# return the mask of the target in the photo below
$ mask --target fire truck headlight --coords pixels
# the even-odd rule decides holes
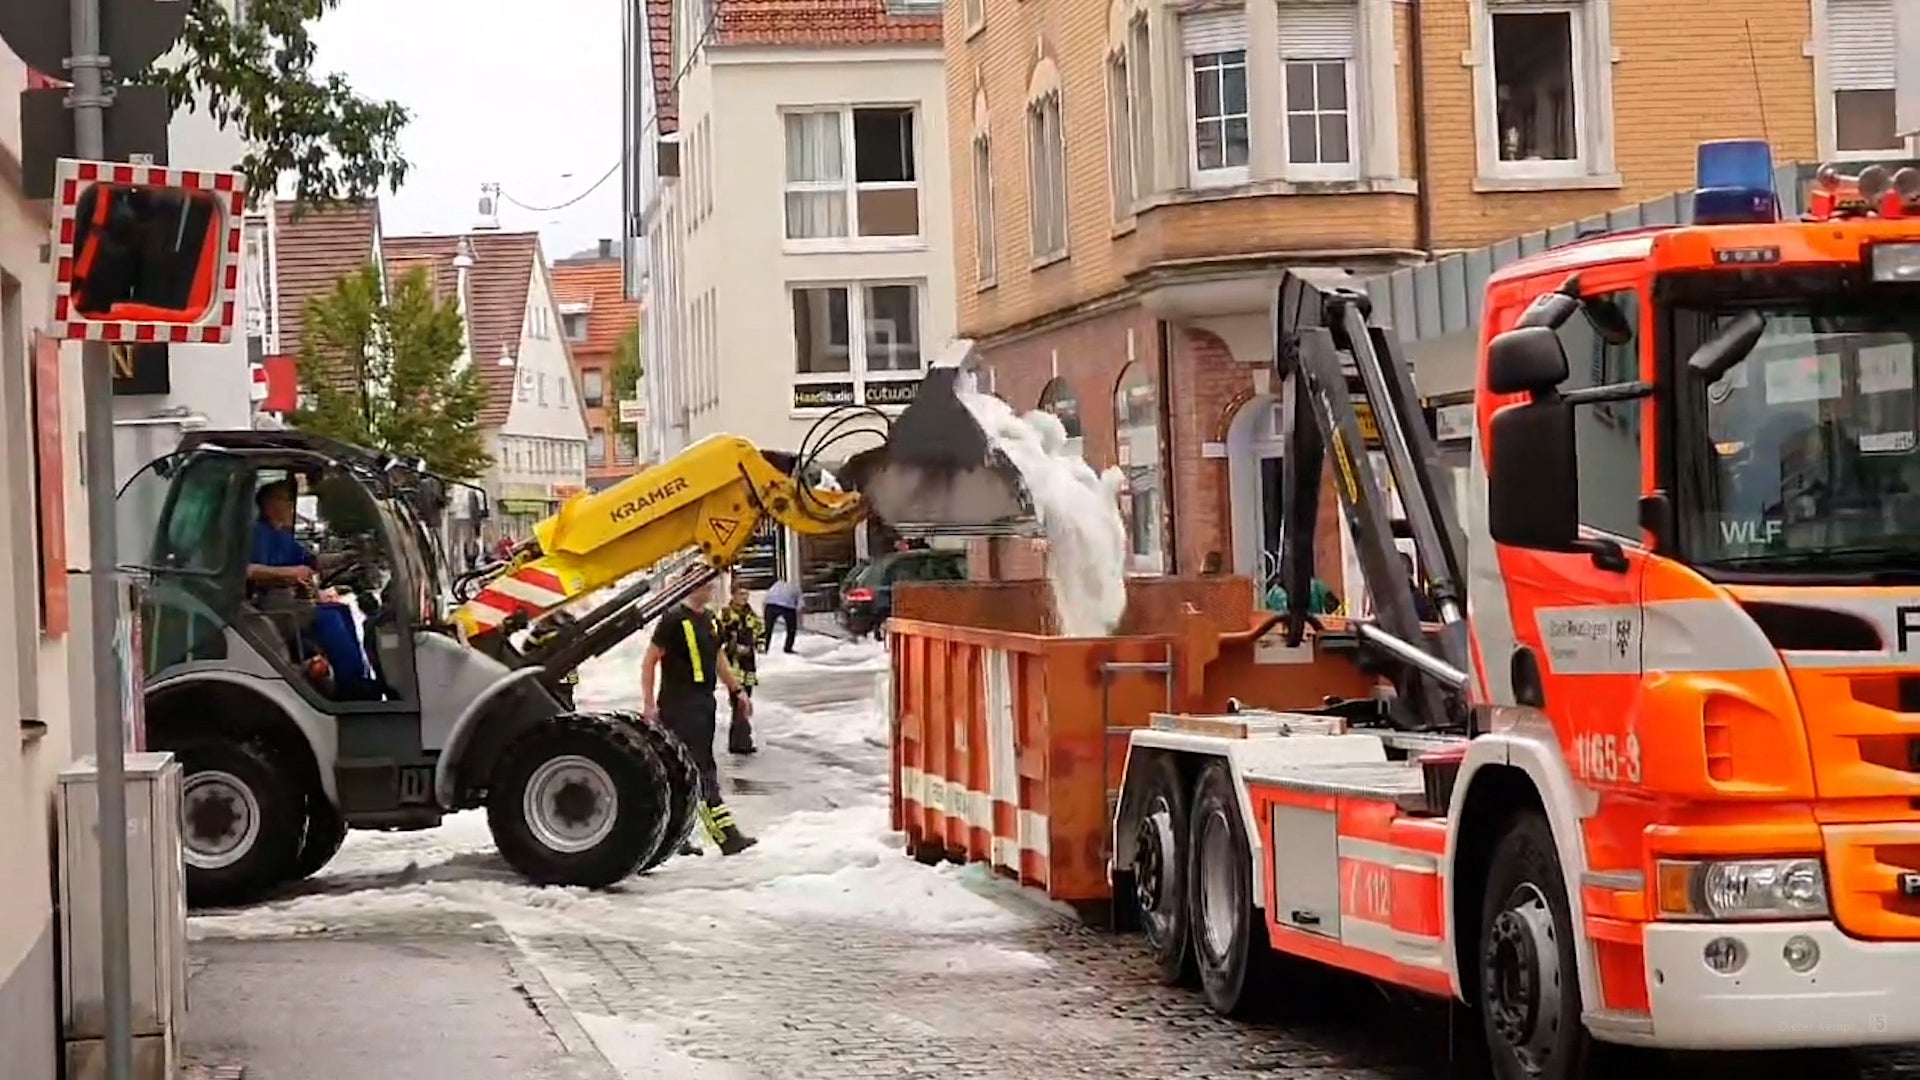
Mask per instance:
[[[1876,244],[1870,248],[1869,257],[1872,280],[1877,283],[1920,283],[1920,243],[1900,242]]]
[[[1691,861],[1660,861],[1657,866],[1658,910],[1662,918],[1719,921],[1824,918],[1830,914],[1824,871],[1820,860],[1810,858]]]

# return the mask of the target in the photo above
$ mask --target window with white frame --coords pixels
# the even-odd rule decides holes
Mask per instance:
[[[706,292],[706,315],[708,322],[707,340],[708,344],[708,367],[707,396],[710,405],[717,407],[719,402],[720,368],[720,345],[721,337],[718,327],[717,294],[712,288]]]
[[[1896,90],[1898,61],[1894,0],[1826,0],[1826,31],[1825,50],[1831,94],[1834,148],[1839,155],[1882,156],[1903,150],[1896,119]]]
[[[1028,104],[1027,134],[1029,174],[1030,232],[1033,258],[1037,261],[1057,259],[1066,255],[1068,247],[1068,212],[1065,156],[1060,91],[1054,88]]]
[[[796,407],[803,407],[800,388],[833,392],[815,399],[821,403],[876,402],[875,388],[908,387],[921,376],[923,362],[922,324],[925,293],[923,282],[807,283],[790,286],[795,355]]]
[[[1249,176],[1250,138],[1245,15],[1242,9],[1191,14],[1181,19],[1182,46],[1186,59],[1190,181],[1196,186],[1245,183]]]
[[[1493,170],[1499,177],[1549,179],[1586,174],[1592,166],[1586,147],[1598,104],[1595,81],[1603,73],[1591,69],[1588,36],[1593,27],[1591,0],[1547,4],[1533,0],[1487,0],[1486,56],[1493,128]]]
[[[1127,51],[1129,56],[1129,108],[1132,125],[1130,144],[1133,171],[1132,186],[1136,199],[1153,192],[1153,148],[1158,143],[1154,135],[1153,104],[1153,70],[1150,32],[1147,17],[1143,14],[1134,17],[1129,26]]]
[[[582,403],[588,407],[602,407],[604,403],[604,372],[598,368],[586,368],[581,370]]]
[[[592,467],[600,467],[606,463],[606,431],[601,428],[594,428],[590,433],[587,445],[587,466]]]
[[[1358,5],[1350,2],[1308,3],[1281,1],[1278,10],[1278,31],[1284,115],[1284,132],[1287,177],[1305,180],[1344,180],[1357,178],[1356,73],[1357,69]]]
[[[850,238],[919,238],[921,229],[915,108],[904,106],[865,106],[839,110],[790,111],[785,114],[786,171],[785,198],[786,237],[792,241],[844,240]]]
[[[713,207],[713,142],[711,120],[709,116],[701,119],[702,136],[700,145],[701,163],[700,190],[701,214],[703,219],[711,215]]]
[[[983,132],[975,135],[972,145],[972,189],[976,247],[976,283],[984,285],[994,281],[997,273],[997,225],[990,136]]]
[[[1111,53],[1107,60],[1107,81],[1110,188],[1113,218],[1123,220],[1131,216],[1136,195],[1134,181],[1134,157],[1132,147],[1133,124],[1131,98],[1130,58],[1127,49],[1121,48]]]

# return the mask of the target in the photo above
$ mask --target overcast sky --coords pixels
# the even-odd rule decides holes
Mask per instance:
[[[383,198],[383,227],[392,234],[463,231],[474,223],[480,184],[497,181],[508,196],[531,207],[548,207],[577,197],[617,162],[621,147],[621,0],[345,0],[315,28],[319,69],[342,72],[363,95],[399,101],[414,113],[402,143],[412,168],[403,191]],[[505,202],[502,223],[507,229],[539,229],[548,258],[560,258],[620,233],[620,179],[617,174],[588,196],[567,208],[538,214]]]

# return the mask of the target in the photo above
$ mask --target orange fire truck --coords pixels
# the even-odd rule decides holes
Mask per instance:
[[[1253,1002],[1277,953],[1314,960],[1462,1003],[1481,1027],[1497,1077],[1576,1077],[1594,1041],[1691,1050],[1833,1047],[1920,1041],[1920,938],[1920,399],[1920,169],[1820,175],[1806,219],[1782,222],[1764,143],[1703,145],[1693,224],[1589,238],[1506,266],[1488,284],[1468,504],[1456,509],[1396,337],[1370,322],[1366,295],[1341,273],[1290,272],[1278,291],[1277,348],[1290,417],[1283,573],[1295,643],[1304,631],[1319,480],[1331,476],[1376,608],[1356,631],[1392,673],[1380,696],[1303,712],[1244,710],[1227,717],[1160,716],[1131,734],[1115,820],[1112,874],[1169,980],[1195,973],[1214,1007],[1231,1013]],[[1395,538],[1412,540],[1424,583],[1404,570]],[[1441,626],[1418,621],[1414,590],[1426,589]],[[1362,405],[1371,410],[1378,451],[1362,441]]]

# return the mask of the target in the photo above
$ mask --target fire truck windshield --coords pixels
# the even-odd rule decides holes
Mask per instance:
[[[1676,373],[1686,414],[1677,437],[1681,541],[1689,561],[1710,571],[1800,574],[1812,571],[1848,573],[1912,572],[1920,563],[1920,397],[1916,397],[1916,343],[1920,341],[1920,308],[1909,298],[1855,297],[1804,303],[1680,313],[1677,325],[1694,324],[1704,342],[1726,329],[1740,312],[1757,310],[1765,319],[1765,328],[1750,352],[1713,381],[1683,368]]]

